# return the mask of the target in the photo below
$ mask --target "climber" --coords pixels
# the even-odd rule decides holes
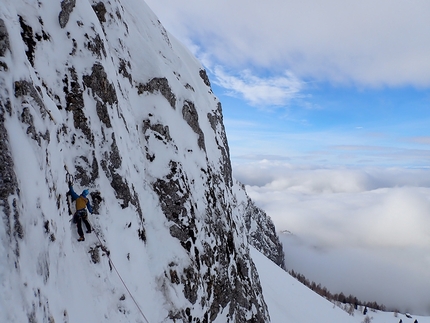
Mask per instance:
[[[82,221],[83,221],[87,229],[86,233],[91,233],[92,231],[91,225],[88,221],[88,217],[86,207],[91,214],[93,212],[92,207],[87,196],[89,192],[86,188],[80,196],[73,190],[73,186],[69,182],[69,193],[72,197],[72,201],[76,201],[76,211],[73,217],[73,223],[77,223],[77,229],[79,237],[78,241],[85,241],[84,234],[82,228]]]

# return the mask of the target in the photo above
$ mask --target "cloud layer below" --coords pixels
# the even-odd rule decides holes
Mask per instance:
[[[293,233],[284,236],[287,263],[287,267],[303,273],[310,279],[328,287],[333,292],[352,294],[365,301],[374,301],[405,311],[414,311],[423,314],[430,314],[430,215],[430,179],[428,170],[370,169],[365,170],[351,169],[322,169],[298,168],[280,163],[275,164],[266,161],[236,168],[234,176],[247,185],[247,190],[252,199],[271,216],[278,230],[287,230]]]

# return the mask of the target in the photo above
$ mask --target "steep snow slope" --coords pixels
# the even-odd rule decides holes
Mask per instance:
[[[388,312],[373,311],[369,309],[365,316],[359,309],[354,311],[349,314],[344,310],[328,301],[324,298],[318,295],[300,283],[262,254],[255,249],[251,247],[251,254],[257,268],[261,282],[263,292],[269,311],[272,323],[283,323],[287,322],[302,323],[312,323],[316,322],[325,323],[360,323],[364,322],[381,323],[397,323],[401,321],[404,323],[413,323],[416,319],[418,323],[430,323],[430,317],[416,316],[408,317],[404,314]]]
[[[1,221],[0,236],[0,322],[268,322],[269,318],[256,271],[249,254],[244,223],[232,190],[231,167],[220,102],[213,96],[205,71],[189,52],[167,33],[144,2],[138,0],[118,1],[65,0],[61,1],[1,0],[0,21],[0,180]],[[85,242],[77,242],[76,228],[71,224],[67,198],[66,168],[75,178],[75,190],[89,188],[95,212],[90,218],[97,234],[87,234]]]

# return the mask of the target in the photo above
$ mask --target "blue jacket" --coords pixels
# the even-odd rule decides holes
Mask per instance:
[[[72,197],[72,201],[74,201],[80,196],[81,196],[87,199],[88,202],[87,202],[86,206],[89,212],[92,213],[93,213],[93,210],[89,200],[84,193],[84,192],[80,195],[79,195],[73,190],[73,186],[69,186],[69,193],[70,193]]]

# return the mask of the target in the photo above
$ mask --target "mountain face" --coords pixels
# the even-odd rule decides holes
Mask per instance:
[[[251,245],[277,265],[285,270],[285,255],[283,251],[283,246],[277,233],[274,225],[270,217],[250,199],[246,192],[244,185],[236,181],[233,189],[238,202],[237,206],[240,214],[243,214],[249,243]]]
[[[2,217],[0,231],[0,322],[269,322],[269,316],[256,270],[249,253],[247,233],[262,246],[274,237],[264,235],[257,239],[256,218],[251,219],[255,207],[244,194],[235,194],[221,104],[212,92],[206,72],[184,47],[171,37],[144,2],[139,0],[118,1],[65,0],[61,1],[0,0],[0,204]],[[74,178],[74,190],[89,189],[94,213],[88,217],[94,229],[82,243],[77,241],[76,226],[70,222],[73,206],[68,196],[67,174]],[[270,257],[279,264],[282,260]]]

